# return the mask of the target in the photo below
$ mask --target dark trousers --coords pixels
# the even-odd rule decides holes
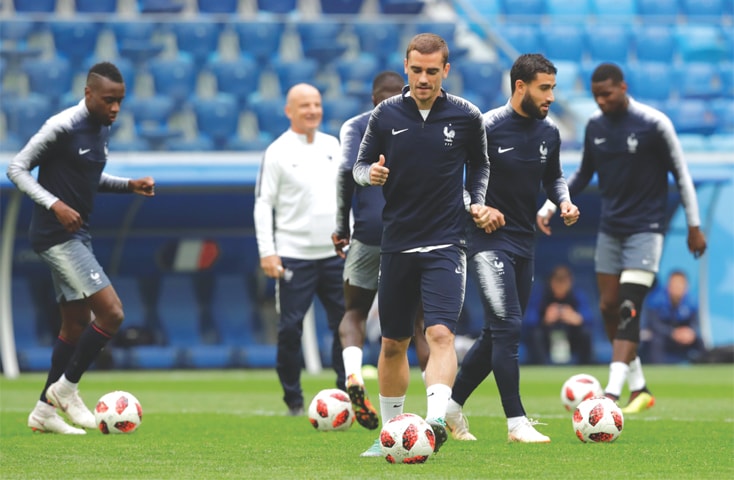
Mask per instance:
[[[341,344],[338,332],[338,327],[344,314],[343,282],[342,277],[344,261],[335,256],[319,260],[300,260],[289,258],[282,258],[282,263],[288,274],[279,280],[277,297],[280,315],[278,330],[278,339],[276,369],[284,392],[284,402],[291,407],[305,404],[300,379],[303,362],[301,342],[304,316],[316,296],[325,308],[329,328],[333,335],[331,354],[333,368],[337,375],[336,386],[343,390],[346,386]]]

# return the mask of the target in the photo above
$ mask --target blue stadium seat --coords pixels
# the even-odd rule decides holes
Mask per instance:
[[[196,98],[192,100],[192,105],[196,119],[198,131],[212,139],[217,150],[224,150],[229,139],[233,136],[237,134],[239,122],[239,115],[240,111],[236,97],[232,95],[224,93],[220,93],[215,96],[208,98]]]
[[[718,65],[719,67],[719,74],[722,84],[722,96],[730,98],[734,98],[734,62],[723,62]]]
[[[156,58],[149,61],[149,70],[153,79],[155,93],[171,96],[176,103],[176,110],[181,109],[191,96],[195,93],[198,74],[193,61],[188,57],[180,55],[179,57],[168,59],[169,58],[162,59]]]
[[[240,51],[250,54],[257,60],[261,67],[267,66],[272,59],[278,56],[284,29],[284,23],[272,20],[262,19],[257,21],[239,22],[233,23],[233,27],[238,37]]]
[[[293,85],[301,82],[314,83],[314,79],[317,75],[319,66],[316,60],[309,58],[294,60],[289,60],[275,59],[272,64],[272,67],[275,71],[278,78],[281,92],[284,96]]]
[[[529,53],[546,51],[540,40],[539,30],[538,26],[526,23],[506,23],[495,28],[495,32],[514,49],[518,53]],[[514,58],[510,58],[510,63],[514,61]]]
[[[32,36],[39,31],[39,27],[37,27],[35,22],[29,19],[20,19],[16,18],[12,20],[3,20],[0,29],[0,57],[7,62],[6,68],[10,71],[18,71],[23,61],[40,56],[43,52],[41,48],[34,46],[29,42]]]
[[[176,109],[175,99],[166,95],[159,94],[151,97],[131,97],[124,102],[125,108],[133,117],[136,134],[147,142],[149,150],[162,150],[169,139],[182,137],[183,131],[171,129],[168,124],[170,118]]]
[[[239,0],[219,0],[215,1],[207,0],[197,0],[198,13],[213,14],[218,14],[237,13]]]
[[[676,37],[678,50],[684,62],[696,61],[711,62],[713,63],[722,61],[731,60],[726,58],[727,51],[724,37],[720,28],[715,25],[695,24],[677,25]]]
[[[401,33],[404,27],[402,24],[388,20],[377,22],[359,20],[351,25],[358,39],[360,51],[364,53],[368,53],[377,57],[381,62],[385,62],[391,55],[400,50]],[[403,71],[402,67],[399,71]]]
[[[175,36],[178,50],[191,56],[194,62],[199,69],[211,58],[217,53],[219,45],[219,40],[221,28],[217,22],[202,21],[184,22],[175,22],[171,24],[171,28]]]
[[[74,73],[70,61],[62,57],[58,56],[46,59],[33,59],[25,61],[22,66],[23,72],[27,75],[29,88],[32,93],[37,93],[45,96],[50,101],[53,108],[58,108],[61,97],[70,92],[71,92]]]
[[[185,5],[182,0],[138,0],[138,11],[143,14],[164,14],[179,13],[184,9]]]
[[[720,134],[725,134],[734,135],[734,99],[722,97],[711,101],[711,107],[717,119],[717,127],[716,132]]]
[[[96,49],[97,44],[100,31],[99,25],[93,22],[71,20],[73,21],[55,21],[50,23],[50,27],[54,40],[54,46],[57,54],[66,58],[70,61],[72,65],[83,65],[85,61],[93,55]]]
[[[620,23],[630,25],[634,23],[637,12],[637,0],[591,0],[591,11],[596,17],[598,23]]]
[[[481,101],[473,101],[481,109],[486,111],[486,106],[502,89],[503,72],[497,63],[484,61],[463,60],[455,65],[462,78],[463,92],[478,97]]]
[[[114,20],[106,24],[114,34],[118,55],[131,60],[139,69],[144,70],[147,65],[147,61],[159,55],[164,49],[164,45],[152,42],[153,36],[156,32],[157,26],[156,22],[138,20],[134,21]]]
[[[415,23],[415,29],[416,33],[433,33],[439,35],[446,41],[449,46],[450,54],[450,61],[454,62],[464,57],[469,52],[468,48],[459,46],[456,41],[456,24],[451,22],[427,21],[419,21]]]
[[[14,8],[15,12],[20,13],[51,13],[55,12],[57,4],[57,0],[13,0]]]
[[[677,19],[679,12],[678,0],[637,0],[638,13],[642,18],[642,24],[657,23],[673,24]]]
[[[691,23],[696,22],[720,23],[725,12],[725,4],[732,2],[729,0],[681,0],[680,4],[682,12],[686,17],[687,22]]]
[[[540,33],[541,43],[545,46],[544,51],[546,56],[552,61],[563,60],[570,61],[581,62],[585,53],[587,41],[583,27],[573,23],[554,23],[547,25],[543,25],[540,29]],[[526,51],[520,51],[522,54]]]
[[[669,99],[673,91],[673,78],[671,65],[667,63],[657,62],[640,62],[629,67],[625,72],[625,80],[629,87],[629,92],[631,96],[644,102],[649,100],[658,101],[664,101]]]
[[[729,133],[717,133],[711,134],[708,138],[708,149],[712,151],[719,152],[734,152],[734,131],[730,131]]]
[[[32,34],[38,30],[33,20],[21,18],[15,18],[11,20],[3,19],[2,28],[0,28],[0,40],[6,40],[16,42],[20,41],[23,42],[27,42]]]
[[[212,318],[218,330],[222,344],[232,346],[256,345],[264,340],[259,310],[252,297],[252,292],[249,291],[243,275],[233,274],[221,274],[216,276],[212,302]]]
[[[256,117],[260,133],[265,135],[267,139],[271,140],[276,138],[284,132],[290,127],[290,122],[284,113],[285,101],[284,97],[264,99],[256,99],[251,103],[251,107]]]
[[[606,23],[597,25],[591,25],[587,27],[586,41],[588,42],[588,46],[591,62],[604,62],[627,63],[630,53],[630,32],[627,25],[615,23]]]
[[[504,12],[502,4],[502,0],[469,0],[466,4],[478,13],[484,20],[490,21],[493,25]],[[467,11],[472,11],[468,9],[465,10],[461,4],[457,2],[456,7],[458,13],[462,15]]]
[[[37,329],[37,314],[34,300],[32,295],[30,282],[24,277],[18,276],[13,276],[11,283],[12,306],[13,312],[13,332],[20,371],[41,371],[49,369],[52,351],[50,347],[42,346],[39,342],[39,335]]]
[[[637,61],[649,61],[673,63],[676,47],[675,38],[671,27],[667,25],[647,25],[643,26],[639,26],[633,29],[633,40]]]
[[[680,134],[689,133],[705,135],[710,135],[717,129],[716,116],[709,106],[706,101],[698,99],[678,99],[667,102],[666,110],[674,125],[676,130]]]
[[[503,6],[503,10],[507,16],[522,16],[539,17],[545,15],[546,11],[546,4],[545,0],[502,0]],[[537,18],[535,21],[539,21]]]
[[[340,59],[335,62],[335,68],[339,77],[339,83],[343,92],[348,95],[356,96],[364,102],[371,102],[372,90],[372,83],[374,78],[381,70],[380,64],[377,58],[371,54],[363,53],[356,57],[347,59]]]
[[[383,14],[399,14],[403,15],[414,14],[421,14],[425,5],[425,0],[379,0],[379,11]]]
[[[693,133],[679,133],[677,136],[682,149],[685,153],[694,152],[700,152],[708,150],[709,146],[708,137],[705,135]]]
[[[218,92],[231,94],[235,96],[241,108],[246,107],[249,102],[249,98],[258,91],[260,80],[256,61],[250,55],[244,54],[234,59],[214,58],[207,63],[207,69],[212,73],[216,80]]]
[[[117,13],[118,4],[118,0],[74,0],[75,10],[78,13]]]
[[[320,0],[321,12],[325,14],[355,14],[359,13],[364,3],[364,0]]]
[[[290,13],[295,11],[297,2],[296,0],[257,0],[257,8],[259,12],[265,12],[279,14],[285,14]]]
[[[335,21],[325,20],[324,21],[304,22],[299,22],[296,26],[300,39],[303,55],[308,58],[312,58],[316,60],[323,66],[327,65],[343,55],[348,49],[347,44],[343,43],[340,37],[344,29],[344,24]]]
[[[366,111],[365,103],[356,97],[344,96],[328,98],[322,99],[323,113],[322,125],[321,128],[324,132],[338,137],[340,129],[344,122],[348,119],[360,113]]]
[[[176,347],[189,347],[201,344],[199,317],[200,308],[195,295],[192,275],[186,274],[168,274],[161,277],[159,298],[157,303],[160,322],[169,345]]]
[[[718,66],[710,63],[700,62],[688,62],[677,69],[679,76],[679,93],[681,97],[711,99],[721,96],[722,92],[722,82],[719,76],[719,70]]]
[[[561,60],[553,62],[557,69],[556,78],[556,95],[565,97],[576,96],[586,94],[585,89],[581,88],[583,83],[579,82],[580,68],[578,62]]]
[[[546,0],[546,13],[550,21],[554,23],[574,23],[578,24],[585,23],[591,13],[591,9],[589,0]]]

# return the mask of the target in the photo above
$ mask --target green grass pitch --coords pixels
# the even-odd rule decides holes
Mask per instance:
[[[95,430],[82,437],[32,433],[26,426],[27,415],[37,399],[45,375],[24,373],[18,380],[0,379],[0,478],[7,479],[340,479],[413,478],[444,479],[591,479],[595,478],[734,479],[734,367],[727,365],[685,367],[646,366],[646,379],[658,402],[652,410],[636,415],[626,415],[623,435],[613,444],[582,444],[572,433],[570,414],[562,408],[559,397],[561,384],[574,373],[588,372],[606,383],[607,367],[521,367],[521,392],[528,415],[546,424],[537,428],[552,438],[552,444],[538,445],[507,444],[506,427],[493,377],[480,386],[464,407],[477,442],[460,442],[451,440],[423,465],[391,465],[381,458],[359,458],[359,454],[373,443],[379,431],[368,431],[356,424],[346,432],[316,432],[305,417],[287,417],[274,370],[89,372],[83,379],[80,392],[90,408],[102,394],[117,389],[128,390],[140,399],[145,414],[140,429],[130,435],[103,435]],[[425,415],[425,392],[418,372],[413,370],[405,411]],[[319,390],[333,387],[333,375],[327,371],[316,376],[304,374],[303,383],[307,401]],[[367,380],[368,393],[377,402],[377,380]]]

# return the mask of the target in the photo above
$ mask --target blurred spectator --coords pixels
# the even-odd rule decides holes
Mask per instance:
[[[593,317],[589,302],[585,294],[574,286],[572,273],[568,267],[561,265],[553,269],[542,292],[531,299],[526,316],[526,342],[528,347],[529,363],[538,364],[563,364],[567,363],[586,364],[592,363],[591,325]]]
[[[650,296],[643,311],[643,322],[641,338],[647,362],[656,363],[676,363],[694,361],[698,360],[705,351],[699,328],[698,307],[693,296],[688,294],[688,279],[684,272],[677,270],[670,273],[666,285],[658,287]]]

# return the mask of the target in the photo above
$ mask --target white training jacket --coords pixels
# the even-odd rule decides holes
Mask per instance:
[[[255,193],[254,218],[259,254],[261,258],[272,255],[307,260],[318,260],[336,255],[331,237],[336,228],[336,186],[340,155],[340,146],[336,137],[317,131],[313,143],[307,143],[306,136],[289,129],[280,136],[266,149],[259,171]]]

